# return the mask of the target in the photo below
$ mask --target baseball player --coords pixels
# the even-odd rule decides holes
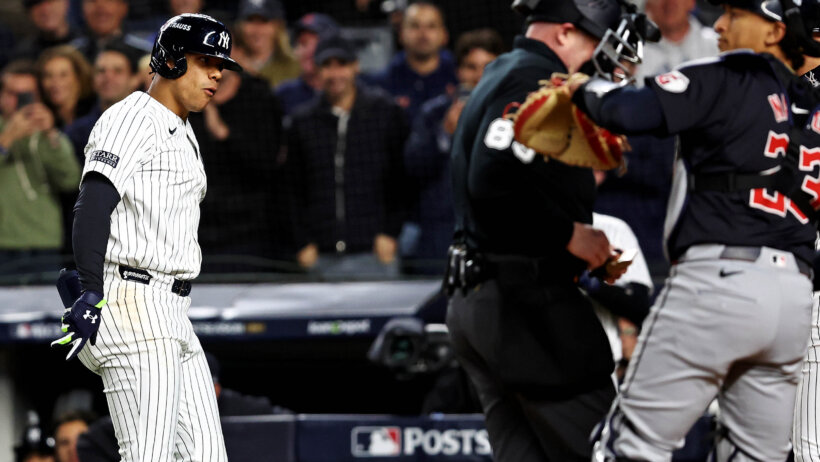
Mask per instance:
[[[820,263],[820,252],[815,253],[815,278],[810,342],[806,360],[803,365],[801,378],[798,388],[795,404],[792,443],[796,462],[811,462],[820,461],[820,425],[817,420],[820,413],[818,398],[818,390],[820,382],[820,291],[820,280],[817,276],[818,263]],[[805,25],[811,31],[816,41],[820,36],[820,4],[816,1],[803,1],[800,6],[800,12]],[[803,75],[807,82],[817,89],[820,85],[820,58],[805,55],[805,64],[797,70],[797,75]],[[820,239],[817,244],[820,251]]]
[[[573,99],[598,124],[619,133],[677,134],[679,155],[666,229],[667,250],[673,264],[665,286],[645,323],[618,397],[600,429],[593,453],[595,461],[670,461],[672,450],[682,447],[686,433],[716,395],[721,409],[715,455],[717,460],[783,461],[788,456],[794,397],[809,333],[811,306],[811,262],[816,231],[812,223],[819,175],[815,156],[820,150],[805,115],[799,123],[795,106],[803,107],[804,95],[792,70],[800,67],[803,57],[793,38],[800,31],[788,29],[777,14],[754,0],[731,0],[715,26],[723,56],[693,63],[647,80],[644,89],[621,88],[594,78]],[[799,163],[793,170],[784,159]]]
[[[211,376],[204,354],[187,315],[191,282],[200,272],[201,255],[197,240],[199,205],[206,192],[206,178],[196,139],[187,118],[190,112],[203,110],[217,91],[224,68],[241,72],[241,67],[230,58],[231,35],[223,24],[206,15],[184,14],[169,19],[160,29],[152,51],[151,68],[155,75],[147,93],[136,92],[109,108],[96,123],[86,146],[83,179],[75,211],[73,234],[74,251],[82,293],[62,317],[65,336],[52,344],[72,344],[67,360],[77,356],[86,367],[101,376],[123,461],[227,461]]]

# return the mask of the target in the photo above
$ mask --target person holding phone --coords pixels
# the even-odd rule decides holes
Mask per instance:
[[[76,190],[81,171],[68,139],[55,129],[55,120],[50,110],[40,101],[34,64],[28,61],[13,61],[0,72],[0,166],[0,233],[0,276],[38,273],[59,270],[59,250],[63,243],[63,228],[58,193]]]

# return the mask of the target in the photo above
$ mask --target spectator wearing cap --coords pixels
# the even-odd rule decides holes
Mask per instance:
[[[127,96],[138,88],[142,83],[137,73],[138,61],[140,57],[139,51],[119,41],[108,43],[95,59],[92,72],[93,76],[93,89],[97,97],[97,101],[88,113],[62,129],[71,141],[76,155],[81,164],[84,162],[84,149],[94,125],[104,111]]]
[[[21,40],[15,48],[13,55],[17,58],[36,60],[42,51],[48,48],[68,43],[80,36],[80,32],[68,21],[69,0],[24,0],[23,3],[29,18],[34,26],[32,33]]]
[[[451,54],[444,48],[448,41],[448,32],[444,25],[444,17],[438,6],[426,1],[412,3],[405,11],[400,28],[399,37],[404,50],[395,55],[385,70],[368,78],[372,82],[388,91],[395,99],[398,104],[405,109],[409,120],[414,120],[424,102],[443,94],[455,92],[457,84],[454,61]]]
[[[450,156],[451,140],[462,111],[471,91],[479,82],[485,66],[506,50],[503,41],[498,33],[491,29],[481,29],[463,33],[456,42],[457,73],[460,89],[453,95],[443,94],[423,104],[419,115],[413,122],[411,134],[405,147],[405,166],[410,180],[415,222],[406,224],[401,241],[402,263],[406,272],[417,274],[438,274],[444,270],[447,250],[452,241],[455,222],[451,181]]]
[[[28,417],[29,421],[23,433],[22,441],[14,447],[15,458],[15,462],[55,462],[54,453],[54,438],[46,435],[41,426],[40,427],[39,417],[35,411],[28,411]]]
[[[114,40],[119,40],[146,53],[150,52],[153,44],[129,32],[124,29],[124,21],[128,15],[129,4],[127,0],[82,0],[82,12],[86,27],[85,33],[70,43],[84,54],[89,62],[95,59],[100,50],[104,49],[105,45]]]
[[[242,0],[240,4],[237,25],[238,32],[234,52],[234,57],[243,67],[246,71],[256,75],[268,81],[272,88],[284,81],[298,77],[300,73],[299,64],[293,55],[285,22],[285,13],[281,3],[277,0]]]
[[[402,109],[380,90],[369,88],[357,82],[359,67],[353,44],[341,37],[327,37],[318,43],[314,58],[318,69],[322,92],[318,98],[298,108],[293,115],[288,140],[288,171],[294,202],[295,236],[299,250],[297,260],[300,265],[330,277],[357,275],[367,277],[392,276],[398,273],[396,238],[405,215],[405,177],[402,156],[403,147],[408,133],[408,125]]]
[[[288,115],[298,106],[314,98],[321,87],[314,59],[315,50],[318,43],[322,37],[333,36],[339,34],[339,26],[331,17],[320,13],[309,13],[300,18],[294,29],[295,40],[296,46],[294,52],[299,63],[301,72],[298,78],[285,81],[277,87],[276,93],[282,105],[284,114]]]

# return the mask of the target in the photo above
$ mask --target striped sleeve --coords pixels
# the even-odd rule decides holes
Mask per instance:
[[[145,107],[133,106],[124,106],[112,111],[107,111],[94,126],[85,150],[85,163],[83,173],[83,179],[88,172],[97,172],[108,178],[122,198],[126,185],[137,170],[149,157],[154,150],[155,144],[155,136],[154,123]]]

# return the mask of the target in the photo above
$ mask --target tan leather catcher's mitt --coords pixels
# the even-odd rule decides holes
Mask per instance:
[[[623,153],[631,149],[623,135],[616,135],[596,125],[572,103],[569,88],[570,83],[587,80],[588,76],[577,73],[570,76],[563,74],[553,74],[550,80],[541,82],[543,87],[528,96],[515,113],[510,116],[514,123],[514,136],[517,141],[549,158],[555,159],[569,165],[606,170],[624,166]]]

